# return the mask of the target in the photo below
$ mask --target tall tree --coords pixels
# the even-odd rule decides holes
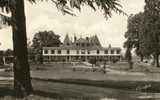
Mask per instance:
[[[25,0],[0,0],[0,7],[1,7],[3,12],[10,13],[11,13],[11,16],[7,17],[5,15],[1,14],[0,14],[3,19],[4,22],[10,22],[7,24],[12,25],[13,39],[14,58],[14,84],[15,92],[17,95],[18,96],[23,96],[31,94],[33,90],[31,82],[30,73],[30,69],[28,61],[27,43],[26,28],[26,24],[24,6],[24,2]],[[124,12],[120,9],[121,5],[119,4],[119,0],[50,0],[57,5],[55,6],[63,12],[63,13],[67,13],[73,15],[72,8],[81,9],[82,5],[86,4],[87,5],[95,10],[99,9],[103,11],[106,18],[110,17],[112,13],[112,11],[114,11],[118,13],[122,13]],[[40,0],[26,0],[28,1],[32,3],[34,3]],[[45,1],[43,0],[42,0],[40,1]],[[49,0],[45,0],[47,1]]]
[[[15,2],[14,9],[11,10],[12,16],[12,21],[15,23],[12,26],[13,36],[13,40],[14,58],[14,85],[15,91],[17,96],[25,96],[30,94],[33,90],[31,82],[30,69],[28,61],[27,43],[26,28],[25,14],[24,9],[24,0],[15,0]]]
[[[32,42],[32,46],[34,50],[34,53],[35,51],[37,55],[38,53],[40,60],[39,58],[40,63],[43,63],[43,59],[42,52],[43,54],[42,50],[43,52],[43,47],[59,47],[61,43],[60,38],[59,40],[60,36],[56,34],[52,31],[41,31],[43,32],[39,32],[35,34],[33,39]]]
[[[133,46],[133,41],[132,43],[131,39],[127,39],[127,40],[124,44],[124,48],[126,48],[125,55],[126,60],[127,59],[130,69],[134,68],[133,67],[132,56],[131,50],[132,52]]]
[[[158,0],[145,0],[146,5],[145,6],[145,12],[144,10],[145,18],[144,16],[145,26],[144,24],[145,28],[144,27],[145,31],[145,35],[144,35],[145,37],[146,49],[150,50],[156,61],[156,66],[159,67],[159,62],[160,48],[159,50],[160,46],[160,1]]]
[[[144,48],[144,39],[145,41],[144,36],[144,26],[143,28],[144,24],[144,13],[140,12],[140,13],[133,15],[131,15],[128,19],[128,23],[127,32],[125,34],[125,38],[128,40],[126,40],[125,44],[124,42],[125,47],[135,48],[135,51],[137,55],[141,57],[141,61],[143,61],[143,58],[146,54],[146,50]],[[131,45],[132,46],[127,46],[127,45]],[[126,43],[126,42],[130,42],[128,43]],[[128,48],[127,50],[129,50]],[[131,48],[130,50],[132,50]]]

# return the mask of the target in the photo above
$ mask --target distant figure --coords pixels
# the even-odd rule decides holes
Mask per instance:
[[[103,72],[105,75],[106,73],[106,61],[104,61]]]

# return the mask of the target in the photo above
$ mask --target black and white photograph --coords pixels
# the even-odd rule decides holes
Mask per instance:
[[[160,100],[160,0],[0,0],[0,100]]]

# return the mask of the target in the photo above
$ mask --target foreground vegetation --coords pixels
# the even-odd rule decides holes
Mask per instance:
[[[141,79],[145,76],[141,76],[126,74],[112,74],[110,71],[105,74],[101,72],[94,72],[91,70],[87,70],[87,71],[83,68],[80,70],[73,71],[73,65],[70,63],[57,63],[55,64],[40,64],[38,65],[34,64],[31,66],[32,78],[33,87],[35,91],[34,91],[33,95],[27,97],[28,100],[32,100],[30,99],[37,100],[102,100],[99,98],[104,98],[106,97],[113,98],[111,97],[118,98],[118,100],[135,100],[135,99],[137,95],[141,95],[141,93],[145,93],[147,92],[148,94],[155,93],[160,93],[160,89],[159,87],[160,81],[153,81],[145,80]],[[127,63],[118,63],[116,64],[109,64],[110,68],[119,71],[119,70],[128,72],[129,73],[134,73],[135,69],[139,67],[138,71],[141,73],[146,73],[146,75],[150,74],[151,72],[146,71],[143,69],[148,69],[154,72],[154,71],[159,70],[158,68],[144,65],[142,64],[135,64],[132,70],[130,70]],[[9,82],[9,86],[1,86],[0,84],[0,100],[25,100],[26,98],[22,99],[18,99],[14,97],[14,92],[12,88],[13,86],[13,82]],[[12,73],[8,72],[4,72],[0,75],[7,77],[12,76]],[[159,75],[159,72],[154,73]],[[147,77],[151,78],[153,77],[148,77],[151,75],[145,77],[149,78]],[[79,65],[84,66],[83,64],[79,64]],[[151,100],[156,100],[154,99],[148,99]],[[139,100],[138,97],[136,100]],[[139,99],[142,100],[144,99]]]
[[[57,63],[53,64],[45,64],[35,65],[35,64],[31,66],[31,73],[32,79],[34,79],[47,82],[54,82],[61,83],[74,84],[87,85],[99,87],[103,87],[107,88],[107,87],[111,88],[127,90],[149,92],[160,92],[159,84],[160,82],[158,77],[160,76],[160,69],[155,67],[149,66],[144,65],[146,64],[134,64],[134,65],[133,69],[130,70],[127,63],[121,63],[113,64],[113,63],[109,65],[109,68],[119,72],[121,73],[115,73],[108,71],[105,75],[103,72],[99,71],[94,71],[94,73],[92,69],[81,68],[81,70],[79,67],[77,71],[73,70],[73,65],[70,63],[65,63],[67,64],[61,63]],[[1,73],[1,76],[12,76],[12,73],[8,72],[5,72]],[[84,66],[83,64],[79,64],[80,66]],[[121,72],[122,70],[122,74]]]
[[[120,89],[114,89],[106,87],[105,83],[106,84],[115,85],[118,83],[114,82],[106,82],[108,81],[102,82],[91,81],[83,80],[62,80],[58,81],[52,80],[38,80],[33,79],[32,81],[34,89],[34,90],[33,94],[22,99],[23,98],[18,99],[14,97],[14,90],[9,85],[7,86],[0,87],[0,100],[27,100],[25,99],[32,100],[103,100],[104,97],[106,100],[147,100],[156,100],[154,99],[141,99],[138,97],[146,95],[146,93],[139,92],[137,91],[128,91],[128,89],[124,90]],[[124,85],[121,81],[119,85],[123,86],[129,83],[131,87],[131,84],[134,85],[130,82],[125,82],[125,84]],[[155,95],[152,93],[147,93],[149,95]],[[128,84],[127,86],[129,86]],[[80,82],[82,83],[79,83]],[[90,85],[91,84],[93,85]]]

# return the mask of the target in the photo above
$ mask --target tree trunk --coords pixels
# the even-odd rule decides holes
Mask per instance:
[[[153,57],[152,65],[155,65],[156,60],[156,56],[154,54]]]
[[[40,54],[40,64],[43,64],[43,47],[41,47]]]
[[[132,61],[128,61],[129,65],[129,69],[133,69],[133,62]]]
[[[156,61],[156,67],[160,67],[159,64],[159,54],[157,54],[155,55],[156,59],[155,58]]]
[[[127,48],[126,55],[127,61],[128,59],[129,69],[133,69],[133,65],[132,58],[131,49],[129,48]]]
[[[143,55],[141,55],[140,58],[141,62],[143,62]]]
[[[14,22],[14,25],[12,26],[13,34],[13,40],[14,58],[14,87],[16,96],[21,97],[27,96],[27,95],[31,94],[33,90],[32,87],[30,74],[30,70],[28,60],[27,44],[26,27],[25,17],[24,6],[24,0],[16,0],[16,6],[15,10],[12,11],[12,18]]]

